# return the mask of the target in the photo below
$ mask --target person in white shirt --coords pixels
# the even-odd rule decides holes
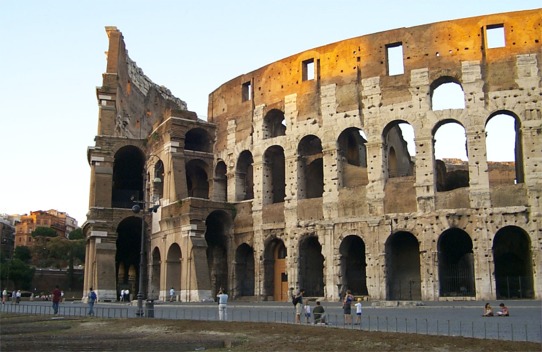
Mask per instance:
[[[217,296],[218,300],[219,320],[227,320],[227,304],[228,296],[225,292],[225,290],[221,289],[218,294]]]
[[[174,301],[175,293],[175,291],[173,287],[172,286],[169,292],[170,298],[170,300],[168,301],[172,302]]]
[[[356,323],[354,324],[361,325],[362,304],[361,301],[362,301],[360,297],[359,299],[358,297],[357,302],[355,305],[356,311]]]
[[[309,324],[311,320],[311,307],[309,302],[307,301],[304,307],[305,313],[306,323]]]

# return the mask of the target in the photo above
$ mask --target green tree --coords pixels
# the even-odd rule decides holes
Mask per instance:
[[[85,239],[83,232],[81,228],[77,228],[69,233],[68,238],[70,240],[76,240]]]
[[[39,237],[56,237],[58,236],[57,232],[53,229],[48,227],[37,227],[31,234],[34,238]]]
[[[49,242],[49,237],[43,237],[37,236],[35,240],[31,248],[30,247],[31,253],[31,258],[32,256],[31,264],[39,268],[46,268],[54,266],[55,259],[50,255]]]
[[[48,257],[50,265],[59,269],[68,268],[68,279],[70,288],[74,286],[74,266],[84,263],[85,255],[85,239],[77,240],[70,240],[58,237],[59,238],[54,238],[48,241],[46,247],[49,257]]]
[[[13,258],[13,259],[7,262],[0,264],[0,276],[2,281],[6,283],[6,287],[10,287],[9,283],[12,282],[13,284],[13,289],[24,289],[28,290],[31,289],[32,283],[33,278],[35,269],[23,261],[17,258]]]
[[[28,264],[30,261],[32,257],[31,251],[29,247],[25,246],[18,246],[14,248],[14,253],[13,257],[18,259]]]

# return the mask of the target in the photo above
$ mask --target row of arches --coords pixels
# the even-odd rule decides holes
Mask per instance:
[[[368,185],[366,134],[360,129],[352,127],[342,131],[337,140],[338,178],[340,187],[351,187]],[[383,131],[383,142],[385,166],[385,173],[388,178],[414,176],[416,156],[414,145],[414,137],[412,128],[406,121],[398,120],[390,123]],[[299,199],[322,197],[324,186],[324,171],[323,152],[321,140],[316,135],[309,135],[302,138],[297,146],[298,174],[297,190]],[[263,187],[262,191],[264,204],[283,202],[285,197],[285,152],[281,145],[273,145],[266,149],[263,156]],[[434,170],[436,191],[449,191],[457,188],[469,186],[468,162],[455,163],[451,168],[444,160],[436,160]],[[253,182],[250,178],[253,174],[252,166],[253,158],[250,151],[245,150],[239,155],[236,165],[236,201],[251,199],[254,195]],[[497,169],[489,164],[490,184],[501,183],[515,184],[523,182],[522,170],[514,160],[511,172],[507,175],[503,173],[493,176],[492,169]],[[447,148],[454,144],[456,149],[468,151],[464,127],[456,120],[444,120],[434,127],[433,136],[440,136],[442,128],[450,124],[463,131],[453,142],[447,142]],[[218,161],[214,179],[223,183],[221,190],[225,191],[227,179],[225,161]],[[510,112],[499,112],[489,117],[487,123],[488,127],[495,118],[506,118],[512,121],[516,131],[520,130],[517,117]],[[511,138],[516,146],[516,157],[520,149],[517,134],[513,129]],[[435,146],[441,139],[434,139]],[[410,141],[405,140],[406,135],[410,136]]]
[[[367,138],[365,132],[359,128],[351,127],[342,131],[336,140],[338,188],[363,186],[368,184],[367,153]],[[144,156],[140,149],[134,146],[125,146],[116,152],[113,173],[112,202],[113,207],[130,208],[133,204],[133,199],[142,200],[143,188]],[[414,176],[416,157],[413,128],[406,121],[396,120],[386,125],[382,137],[383,143],[384,171],[387,178]],[[296,149],[298,174],[297,185],[297,199],[317,198],[322,196],[324,188],[324,164],[322,143],[319,137],[314,135],[307,135],[300,140]],[[194,157],[185,164],[187,196],[222,201],[227,201],[228,187],[227,167],[225,161],[219,160],[215,167],[213,178],[213,194],[210,194],[210,165],[204,160]],[[262,194],[263,204],[283,203],[286,196],[286,157],[284,148],[280,145],[272,145],[263,152],[263,171]],[[515,127],[512,133],[515,159],[507,172],[489,163],[489,184],[512,183],[523,183],[522,162],[516,162],[517,158],[521,158],[521,144],[519,138],[519,119],[510,111],[499,111],[490,116],[487,121],[487,141],[493,135],[488,132],[493,120],[508,120],[507,124]],[[434,165],[435,187],[437,192],[446,191],[469,186],[468,160],[459,163],[449,166],[444,160],[437,159]],[[254,198],[254,159],[250,150],[244,150],[239,154],[235,166],[235,201],[249,200]],[[433,142],[436,148],[440,142],[441,130],[445,125],[453,125],[455,130],[461,131],[452,142],[446,142],[448,148],[455,143],[455,149],[465,151],[465,157],[468,159],[468,149],[464,128],[458,121],[452,120],[440,121],[433,131]],[[189,150],[210,152],[210,138],[203,129],[198,128],[188,131],[185,146]],[[163,197],[164,175],[172,170],[166,170],[163,162],[159,159],[146,179],[160,180],[151,191],[157,199]],[[492,152],[488,145],[487,154]]]
[[[214,211],[206,220],[205,240],[207,245],[206,253],[211,291],[216,292],[221,288],[227,289],[233,298],[258,295],[285,302],[289,296],[289,285],[304,288],[308,296],[323,297],[331,293],[325,288],[325,266],[330,265],[330,261],[324,257],[320,240],[316,234],[304,234],[296,243],[296,253],[289,253],[286,243],[278,236],[269,237],[264,243],[263,256],[258,259],[252,246],[247,243],[241,243],[230,253],[232,242],[228,232],[232,222],[227,215],[220,211]],[[491,283],[497,298],[534,298],[529,236],[517,226],[507,226],[498,231],[493,238],[492,257],[487,259],[487,263],[479,263],[483,258],[474,256],[473,240],[466,231],[455,228],[446,229],[436,240],[436,263],[438,278],[438,296],[443,297],[476,297],[477,269],[492,264]],[[397,231],[389,236],[384,245],[386,300],[422,300],[421,253],[418,239],[408,231]],[[368,258],[375,255],[367,252],[366,243],[362,237],[352,234],[344,237],[338,245],[337,278],[335,282],[340,293],[349,289],[356,295],[369,295],[368,282],[375,282],[375,278],[368,277]],[[120,222],[118,229],[116,264],[118,290],[129,288],[133,292],[138,292],[139,264],[138,218],[132,217]],[[173,243],[163,254],[157,246],[151,250],[151,281],[149,289],[150,294],[172,287],[190,289],[189,284],[191,271],[184,267],[183,254],[180,243]],[[262,267],[262,282],[257,282],[256,263],[260,259]],[[290,255],[295,255],[298,260],[287,262]],[[161,270],[165,270],[165,282],[161,282]],[[185,283],[181,280],[184,271]]]

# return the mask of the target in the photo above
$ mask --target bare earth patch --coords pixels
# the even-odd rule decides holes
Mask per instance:
[[[541,351],[540,343],[486,340],[457,337],[429,336],[414,334],[370,332],[340,329],[328,327],[285,324],[192,321],[188,320],[130,319],[69,318],[42,316],[16,315],[1,313],[0,318],[0,351],[189,351],[258,351],[267,352],[290,351],[466,351]]]

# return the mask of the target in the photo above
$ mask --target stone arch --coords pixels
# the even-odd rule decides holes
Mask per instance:
[[[208,199],[209,197],[209,186],[207,168],[207,164],[202,160],[198,159],[194,159],[187,162],[186,167],[186,177],[188,197],[192,197]]]
[[[117,273],[117,291],[124,289],[129,289],[131,293],[143,292],[144,296],[147,291],[145,283],[146,283],[145,271],[140,272],[140,267],[147,268],[147,260],[145,251],[142,264],[141,262],[141,247],[142,221],[140,217],[131,216],[122,220],[119,224],[116,230],[117,234],[115,258],[115,266]],[[139,288],[139,276],[143,274],[143,287]],[[146,231],[143,231],[144,237],[144,241],[147,236]]]
[[[169,248],[167,252],[166,267],[166,277],[165,290],[169,290],[172,286],[176,292],[181,289],[182,257],[182,251],[180,247],[177,243],[173,243]]]
[[[286,135],[286,130],[285,117],[284,112],[278,109],[272,109],[265,114],[263,121],[263,137],[264,139],[277,137]]]
[[[366,147],[367,139],[363,131],[357,128],[352,127],[344,130],[339,136],[337,141],[338,157],[339,181],[340,187],[353,187],[367,185],[368,183],[367,164],[367,151]]]
[[[143,193],[143,182],[144,162],[145,158],[143,152],[137,147],[129,145],[121,148],[114,155],[112,191],[112,208],[131,208],[134,204],[133,200],[142,201]]]
[[[529,236],[522,228],[515,226],[506,226],[497,231],[493,240],[493,256],[495,268],[495,277],[496,295],[497,299],[526,298],[534,298],[533,275],[531,248],[531,242]]]
[[[442,136],[444,126],[451,124],[451,126],[457,130],[462,129],[465,134],[465,130],[462,124],[455,120],[450,119],[446,119],[439,122],[433,129],[433,139],[435,158],[435,168],[434,172],[436,180],[436,184],[437,192],[451,191],[458,188],[469,187],[469,179],[468,160],[464,161],[458,158],[446,158],[438,159],[439,156],[437,155],[442,147],[438,134]],[[453,149],[457,152],[459,148],[464,148],[465,152],[467,153],[467,141],[464,133],[462,140],[455,139],[451,141],[446,141],[447,149]],[[468,158],[468,154],[464,155]]]
[[[430,86],[430,93],[432,110],[457,109],[465,109],[465,98],[463,89],[459,80],[450,76],[442,76],[432,82]]]
[[[323,275],[324,261],[324,257],[322,254],[322,247],[316,235],[305,235],[299,242],[298,285],[300,289],[305,289],[305,295],[309,297],[324,297],[324,279]]]
[[[456,228],[452,228],[443,232],[440,236],[437,243],[438,257],[439,289],[439,297],[469,296],[476,296],[475,286],[473,245],[471,237],[463,230]]]
[[[264,269],[263,294],[266,298],[272,296],[274,301],[286,301],[289,299],[288,290],[288,277],[286,263],[287,249],[282,239],[271,237],[266,240],[264,251]]]
[[[339,246],[340,262],[340,281],[341,287],[338,291],[345,292],[348,288],[355,295],[368,295],[368,292],[366,280],[366,256],[365,243],[359,236],[353,235],[349,235],[344,238]]]
[[[218,201],[227,202],[227,167],[224,161],[220,159],[217,163],[215,170],[215,177],[213,185],[214,189],[214,200]]]
[[[285,196],[285,157],[283,147],[276,145],[268,148],[264,153],[263,191],[263,204],[280,203],[284,202]]]
[[[399,231],[389,236],[385,244],[386,266],[386,291],[387,300],[421,300],[421,285],[420,264],[419,243],[415,236],[409,232],[403,231]]]
[[[486,153],[488,161],[489,179],[490,185],[523,183],[524,179],[523,156],[520,119],[512,112],[504,110],[494,112],[490,115],[486,122],[485,128],[486,132]],[[510,148],[514,148],[513,153],[504,153],[499,149],[504,146]],[[510,158],[502,158],[502,154],[510,155]]]
[[[235,255],[234,274],[234,290],[232,293],[233,297],[237,298],[243,296],[247,296],[249,297],[254,296],[255,280],[254,248],[245,243],[244,243],[237,247]]]
[[[237,161],[236,172],[236,201],[248,200],[253,199],[254,195],[253,172],[253,157],[251,152],[245,149],[239,156]]]
[[[386,170],[387,178],[411,176],[414,174],[414,164],[412,160],[415,155],[410,155],[408,144],[403,135],[403,131],[400,125],[406,124],[410,126],[410,124],[402,120],[396,120],[387,124],[382,133],[384,153],[383,154],[385,157],[387,166]]]
[[[157,294],[158,296],[160,292],[161,264],[161,254],[159,248],[155,247],[152,251],[151,256],[151,266],[150,271],[151,269],[150,291],[152,294],[152,299],[156,299]]]
[[[324,188],[323,179],[323,151],[321,141],[319,138],[313,135],[309,135],[302,138],[298,146],[298,198],[301,199],[317,198],[322,197]]]
[[[154,175],[152,179],[150,179],[152,182],[152,197],[153,201],[157,201],[163,197],[164,182],[165,178],[164,179],[165,174],[164,163],[160,159],[154,164],[153,173]]]
[[[210,213],[205,220],[206,230],[204,235],[207,245],[206,254],[209,271],[211,288],[211,292],[215,294],[222,288],[229,291],[228,278],[228,271],[229,263],[228,259],[229,235],[231,230],[232,222],[230,215],[223,211],[216,210]]]
[[[210,153],[212,152],[212,141],[207,131],[201,128],[193,128],[188,131],[185,136],[185,142],[184,149],[187,150],[198,151]]]

